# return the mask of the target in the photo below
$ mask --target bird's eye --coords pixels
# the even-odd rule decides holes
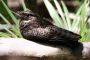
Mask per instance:
[[[30,14],[32,13],[28,14],[28,16],[35,16],[35,14]]]
[[[31,18],[29,17],[37,17],[37,15],[33,13],[21,13],[21,20],[27,20]]]

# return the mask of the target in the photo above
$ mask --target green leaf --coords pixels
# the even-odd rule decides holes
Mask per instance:
[[[63,24],[65,29],[67,29],[68,25],[67,27],[67,23],[64,16],[64,11],[63,13],[62,9],[57,0],[54,0],[54,2],[56,6],[57,10],[60,15],[62,19],[64,24]]]
[[[17,24],[16,20],[17,22],[17,20],[11,11],[4,2],[5,1],[1,0],[1,2],[7,11],[8,13],[11,17],[15,24]]]
[[[72,31],[71,28],[71,21],[68,14],[69,14],[68,10],[64,2],[62,0],[61,2],[63,9],[63,10],[65,14],[67,24],[68,28],[68,30]]]
[[[43,0],[48,11],[51,17],[54,21],[54,24],[58,26],[58,27],[62,27],[62,23],[61,19],[58,14],[56,10],[49,1],[50,0]]]
[[[80,13],[83,5],[81,5],[79,9],[77,11],[75,15],[77,16],[75,18],[72,22],[72,30],[74,30],[78,28],[80,23]]]
[[[27,10],[24,0],[21,0],[21,3],[24,10],[25,12]]]
[[[9,25],[11,26],[11,24],[0,12],[0,16],[4,21],[5,22]]]
[[[5,32],[4,34],[4,32],[0,32],[0,37],[6,37],[4,38],[8,37],[7,38],[11,37],[11,35]]]
[[[11,31],[10,30],[5,28],[6,31],[10,34],[12,34],[10,35],[14,38],[17,38],[16,34]]]
[[[87,18],[86,15],[87,5],[87,1],[84,1],[84,3],[82,7],[81,13],[81,17],[80,30],[80,34],[83,38],[84,37],[87,31],[87,27],[85,26],[87,26],[86,22]],[[81,40],[83,40],[82,38]]]
[[[20,29],[19,29],[19,21],[17,22],[17,25],[14,25],[11,30],[13,32],[19,37],[21,38],[22,37],[22,35],[21,36]],[[18,25],[18,26],[17,26]]]

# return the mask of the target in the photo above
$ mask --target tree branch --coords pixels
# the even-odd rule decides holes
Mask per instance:
[[[83,49],[79,48],[72,52],[71,49],[61,46],[57,47],[54,46],[44,45],[34,42],[26,40],[22,38],[0,38],[0,56],[25,56],[32,57],[37,59],[38,57],[38,59],[42,58],[41,60],[43,60],[43,58],[45,59],[46,57],[46,60],[51,60],[49,59],[54,60],[56,60],[65,59],[65,58],[70,60],[70,59],[74,58],[75,59],[84,59],[88,58],[90,60],[89,58],[90,56],[90,42],[83,42],[82,45],[83,45]]]

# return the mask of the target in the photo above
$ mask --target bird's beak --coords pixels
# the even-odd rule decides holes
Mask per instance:
[[[21,18],[21,15],[18,13],[12,11],[12,12],[17,18]]]

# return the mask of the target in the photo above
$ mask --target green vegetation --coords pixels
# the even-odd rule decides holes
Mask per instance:
[[[57,0],[53,0],[55,5],[57,9],[54,8],[52,4],[51,4],[49,0],[44,0],[45,6],[46,4],[47,10],[48,10],[51,17],[54,21],[54,24],[65,29],[75,32],[79,32],[79,33],[82,37],[81,41],[89,41],[90,39],[90,30],[89,32],[90,28],[90,26],[88,29],[88,26],[86,22],[87,18],[87,13],[86,15],[87,12],[86,11],[89,4],[90,3],[86,1],[88,0],[85,0],[75,14],[76,17],[72,19],[70,19],[69,14],[69,12],[64,2],[62,1],[61,0],[62,9]]]
[[[6,23],[6,26],[4,26],[5,24],[0,24],[1,27],[0,28],[2,27],[2,29],[6,30],[4,32],[0,32],[0,37],[14,37],[12,38],[22,37],[20,33],[19,26],[19,20],[17,20],[15,16],[14,16],[12,12],[7,6],[4,2],[5,1],[1,0],[1,2],[3,6],[8,13],[8,15],[13,19],[11,20],[15,23],[13,24],[11,24],[10,21],[5,18],[5,16],[3,16],[0,12],[0,16],[5,23]],[[10,29],[6,27],[8,27],[9,25]]]

